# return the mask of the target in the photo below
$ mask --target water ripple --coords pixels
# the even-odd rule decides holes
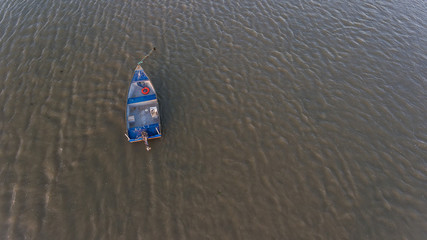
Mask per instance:
[[[425,78],[427,57],[426,48],[426,9],[422,1],[350,1],[345,3],[304,1],[282,2],[274,0],[250,1],[153,1],[144,3],[139,1],[27,1],[1,1],[0,9],[0,121],[0,238],[5,239],[133,239],[142,238],[165,239],[264,239],[312,239],[385,238],[421,239],[425,234],[425,193],[427,176],[425,158],[427,154]],[[147,153],[141,145],[126,143],[123,134],[126,90],[135,64],[152,47],[159,49],[143,64],[159,95],[164,138],[151,142],[153,151]]]

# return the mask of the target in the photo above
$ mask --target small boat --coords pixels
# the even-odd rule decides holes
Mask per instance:
[[[151,54],[152,51],[138,63],[129,87],[127,98],[126,116],[127,130],[127,134],[125,134],[129,142],[133,143],[136,142],[144,141],[148,152],[151,149],[148,144],[148,140],[162,137],[161,136],[161,129],[159,111],[159,107],[155,90],[149,78],[141,66],[142,61]]]

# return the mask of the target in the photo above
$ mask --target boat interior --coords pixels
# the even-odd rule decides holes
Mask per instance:
[[[160,121],[158,109],[158,104],[154,89],[150,81],[136,81],[131,84],[128,95],[127,110],[126,112],[128,133],[130,138],[133,139],[140,138],[143,131],[148,132],[149,138],[154,137],[160,137]]]

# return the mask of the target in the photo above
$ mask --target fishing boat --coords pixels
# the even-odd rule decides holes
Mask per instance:
[[[148,140],[162,137],[161,136],[161,129],[159,111],[159,107],[155,90],[149,78],[141,66],[144,59],[150,55],[155,48],[138,63],[131,81],[128,92],[127,98],[126,115],[127,133],[125,134],[129,142],[133,143],[136,142],[144,141],[147,151],[151,149],[148,144]]]

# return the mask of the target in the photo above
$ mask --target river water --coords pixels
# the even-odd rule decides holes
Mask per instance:
[[[0,239],[427,239],[427,6],[423,0],[338,1],[306,0],[143,1],[3,0],[0,4],[0,205]],[[152,150],[147,153],[143,143],[129,144],[124,136],[126,92],[137,62],[154,46],[158,49],[143,64],[158,93],[163,131],[163,139],[150,141]]]

